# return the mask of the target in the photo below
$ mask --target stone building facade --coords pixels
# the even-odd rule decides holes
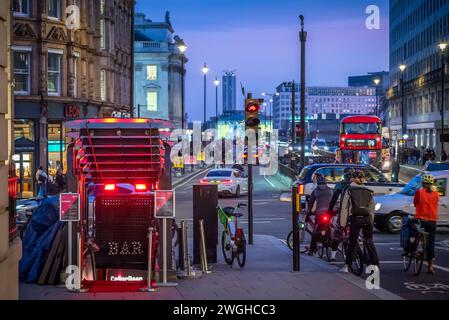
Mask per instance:
[[[35,194],[35,171],[41,164],[53,176],[59,167],[66,171],[66,144],[63,123],[68,120],[83,118],[110,117],[119,114],[129,113],[131,102],[131,28],[133,0],[12,0],[13,30],[13,44],[15,111],[14,131],[16,171],[19,178],[19,197],[28,197]]]
[[[15,236],[15,218],[11,209],[8,188],[8,175],[12,157],[12,122],[13,108],[12,85],[12,66],[10,45],[11,43],[11,2],[8,0],[0,1],[0,300],[9,299],[18,299],[18,263],[21,257],[21,243],[19,238]]]

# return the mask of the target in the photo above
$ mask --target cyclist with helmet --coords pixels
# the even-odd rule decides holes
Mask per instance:
[[[422,177],[422,183],[423,187],[421,189],[417,190],[414,196],[414,204],[416,211],[415,218],[420,220],[422,226],[428,234],[427,248],[426,248],[428,264],[428,273],[434,273],[434,266],[433,268],[434,257],[436,226],[438,219],[438,213],[439,193],[432,188],[435,182],[434,176],[425,172]]]
[[[352,168],[345,168],[343,173],[342,180],[336,184],[333,193],[331,201],[329,205],[329,212],[330,212],[337,216],[337,222],[340,215],[341,209],[341,205],[335,213],[334,208],[338,200],[342,201],[347,189],[351,183],[352,173]],[[331,258],[329,262],[331,264],[335,264],[336,255],[339,243],[341,242],[341,230],[338,225],[337,227],[333,228],[333,238],[331,248]]]
[[[317,184],[316,188],[312,192],[308,204],[308,212],[306,218],[306,223],[310,221],[310,216],[315,214],[315,221],[319,221],[317,219],[319,215],[327,213],[332,196],[332,191],[330,187],[326,184],[324,175],[320,174],[315,174],[314,178]],[[310,246],[309,255],[313,255],[316,251],[317,243],[314,230],[312,234],[311,244]]]
[[[369,257],[370,262],[372,265],[379,266],[379,261],[376,249],[373,240],[374,205],[373,192],[364,186],[365,176],[363,171],[357,171],[353,173],[353,179],[344,196],[341,207],[340,222],[340,226],[344,228],[349,224],[350,225],[349,234],[349,243],[347,251],[345,264],[341,270],[343,272],[348,272],[348,267],[352,262],[356,247],[358,244],[358,239],[360,231],[362,231]]]

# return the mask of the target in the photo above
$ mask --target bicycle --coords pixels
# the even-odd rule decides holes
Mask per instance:
[[[359,232],[358,239],[358,243],[355,249],[351,263],[349,266],[350,271],[354,274],[358,276],[362,275],[364,269],[364,265],[370,266],[372,261],[370,261],[367,247],[367,243],[365,237]],[[343,243],[343,250],[345,254],[345,260],[348,253],[349,241],[349,227],[346,227],[343,232],[344,236]]]
[[[298,217],[297,223],[298,223],[299,236],[299,240],[300,244],[304,243],[306,233],[309,233],[310,236],[312,236],[313,228],[314,230],[314,225],[312,221],[310,221],[306,223],[305,220],[305,213],[303,210]],[[287,244],[287,245],[293,252],[293,230],[289,232],[289,233],[286,240]],[[309,250],[306,246],[303,250],[300,249],[300,253],[305,253]]]
[[[222,233],[221,242],[223,256],[226,263],[232,267],[235,259],[237,259],[238,264],[242,269],[245,265],[246,261],[246,241],[243,229],[238,227],[238,223],[237,219],[243,215],[243,213],[237,211],[241,208],[247,205],[243,203],[238,203],[236,207],[226,207],[222,208],[218,205],[217,209],[217,213],[221,223],[223,225],[224,229]],[[234,228],[231,226],[234,225]]]
[[[404,271],[408,272],[413,264],[413,272],[417,277],[421,273],[422,267],[427,255],[427,251],[426,251],[429,233],[425,232],[421,225],[419,227],[418,234],[417,238],[411,237],[407,240],[414,244],[412,250],[406,251],[402,254],[403,258],[403,265]],[[409,216],[413,215],[407,214]],[[414,219],[413,217],[410,219]]]

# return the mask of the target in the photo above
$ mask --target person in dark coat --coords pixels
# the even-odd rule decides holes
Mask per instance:
[[[55,180],[55,184],[57,192],[60,193],[64,191],[66,187],[66,184],[64,178],[63,173],[61,168],[57,169]]]
[[[400,165],[396,158],[393,158],[392,165],[392,179],[391,177],[392,182],[398,182],[399,180]]]

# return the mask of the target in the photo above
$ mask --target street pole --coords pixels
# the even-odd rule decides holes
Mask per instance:
[[[135,2],[136,1],[132,0],[131,5],[131,48],[130,53],[131,57],[131,67],[130,65],[131,73],[130,94],[130,117],[132,118],[136,117],[134,115],[135,110],[134,109],[134,82],[135,78],[134,71],[134,42],[135,36],[134,38],[135,28],[134,24],[135,14]]]
[[[248,139],[247,146],[247,152],[248,158],[247,156],[248,170],[248,236],[249,244],[252,245],[253,243],[253,179],[252,164],[253,159],[252,155],[251,158],[252,152],[249,151],[253,149],[253,148],[252,144],[248,142],[253,139]],[[247,93],[247,99],[251,99],[252,98],[252,94],[251,93]]]
[[[402,145],[400,149],[401,150],[400,155],[400,163],[403,163],[404,158],[403,156],[405,145],[404,140],[405,130],[406,132],[405,125],[405,121],[404,102],[404,84],[403,73],[401,73],[401,80],[400,78],[401,86],[401,135]]]
[[[300,251],[299,236],[298,213],[299,215],[298,209],[298,205],[300,202],[300,196],[298,193],[298,186],[294,185],[292,188],[292,217],[293,247],[292,245],[293,253],[293,271],[296,272],[300,271]]]
[[[291,138],[291,147],[292,149],[290,153],[290,166],[292,170],[295,170],[295,162],[296,160],[294,154],[295,156],[295,104],[295,84],[294,80],[293,80],[290,86],[292,94],[291,105],[291,134],[290,132]]]
[[[215,99],[216,104],[215,108],[216,114],[216,130],[218,130],[218,84],[216,84],[215,87]],[[218,81],[217,78],[216,81]]]
[[[375,115],[377,116],[381,115],[379,113],[379,108],[378,93],[378,87],[377,84],[375,89],[376,99],[376,104]]]
[[[307,32],[304,31],[304,16],[300,14],[301,26],[300,38],[301,46],[301,65],[300,88],[300,125],[302,132],[300,136],[300,143],[301,147],[300,154],[300,171],[305,165],[305,137],[306,133],[305,122],[305,66],[305,48],[307,37]]]
[[[138,118],[140,118],[141,114],[140,116],[140,104],[138,104],[137,107],[138,111],[137,109],[138,114]]]
[[[444,73],[445,65],[445,60],[444,62],[445,55],[445,51],[441,49],[441,132],[440,141],[441,143],[440,160],[443,153],[444,147],[444,143],[442,138],[442,134],[443,136],[445,132],[444,121],[444,91],[445,71]]]
[[[184,93],[184,54],[181,54],[181,113],[182,111],[181,120],[181,129],[183,130],[185,127],[185,112]]]

